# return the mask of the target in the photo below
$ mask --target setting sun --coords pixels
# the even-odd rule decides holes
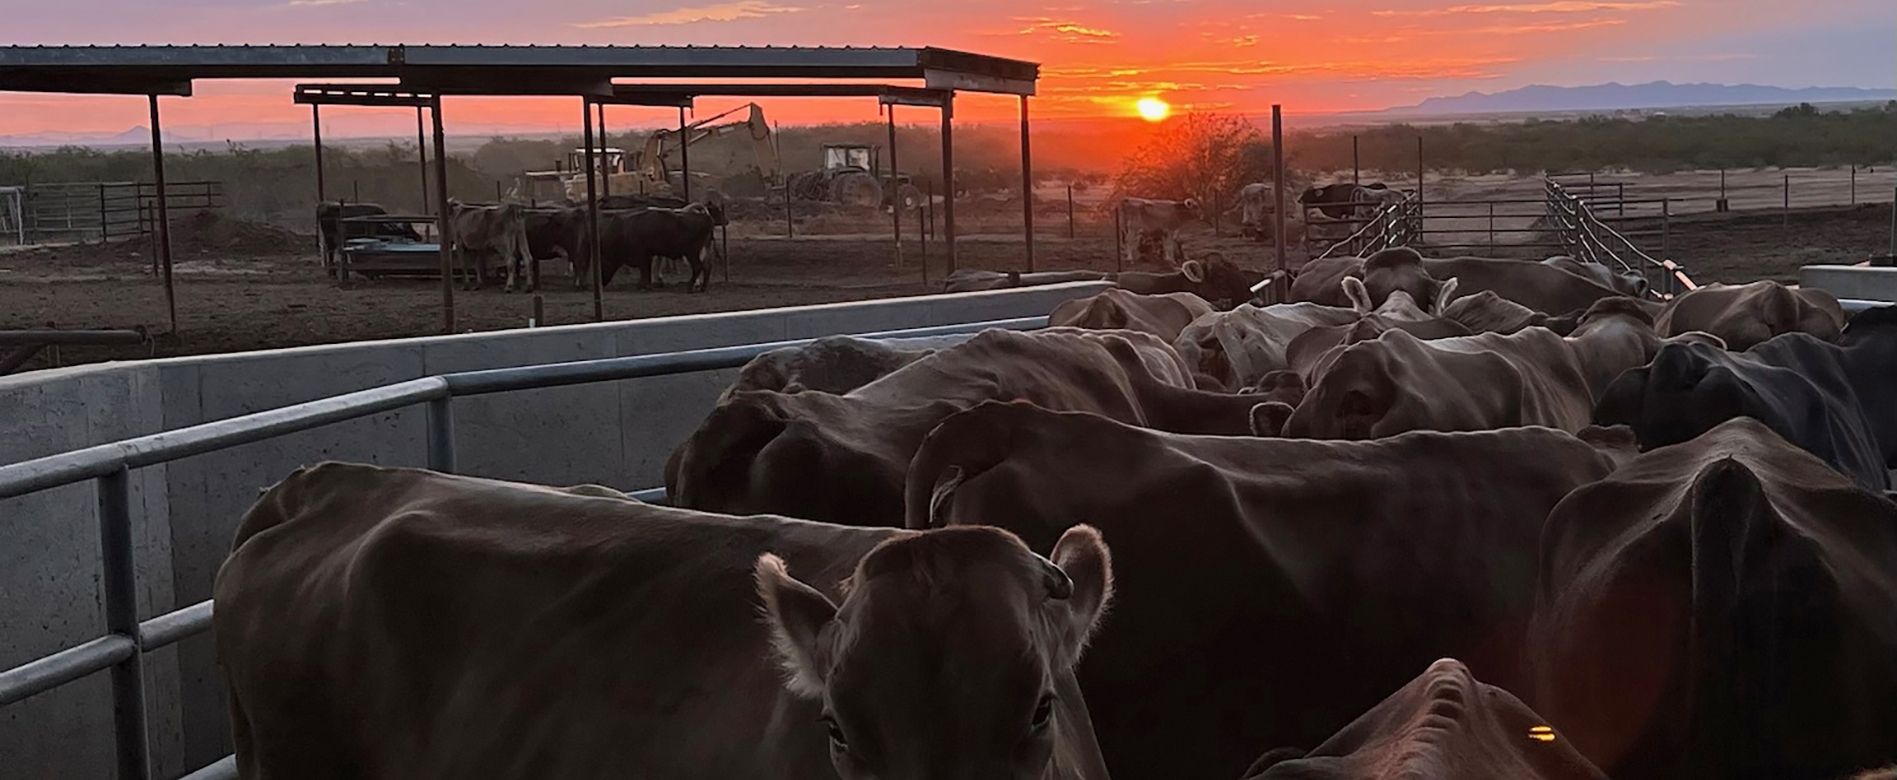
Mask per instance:
[[[1136,109],[1139,115],[1147,121],[1156,122],[1163,120],[1169,115],[1170,107],[1168,103],[1155,97],[1148,97],[1137,100]]]

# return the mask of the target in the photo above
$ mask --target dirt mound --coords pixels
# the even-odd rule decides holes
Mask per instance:
[[[276,226],[234,218],[214,210],[201,210],[181,219],[172,219],[170,239],[174,256],[211,255],[254,257],[273,257],[306,251],[313,246],[313,239]],[[157,237],[147,234],[135,240],[131,245],[141,250],[146,250]]]

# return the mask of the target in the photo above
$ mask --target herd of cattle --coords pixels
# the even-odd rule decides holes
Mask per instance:
[[[590,282],[593,232],[586,208],[579,206],[526,207],[515,203],[471,204],[450,201],[450,232],[457,273],[478,289],[490,276],[503,277],[506,291],[538,289],[541,260],[564,258],[571,267],[574,289],[586,289]],[[713,236],[715,227],[727,224],[724,200],[714,192],[703,201],[690,203],[664,196],[617,195],[600,198],[598,229],[601,285],[609,284],[623,266],[639,269],[641,290],[653,287],[656,260],[677,260],[688,265],[687,292],[704,291],[711,277],[704,261],[706,251],[721,251]],[[419,242],[420,236],[407,224],[369,221],[358,228],[347,219],[387,215],[386,209],[373,203],[319,204],[316,218],[327,256],[356,236]]]
[[[407,469],[331,463],[298,471],[268,491],[245,518],[217,582],[215,623],[244,778],[1087,778],[1410,780],[1834,780],[1897,762],[1897,506],[1888,495],[1897,437],[1897,306],[1847,316],[1831,296],[1769,283],[1706,287],[1660,303],[1628,279],[1566,260],[1429,259],[1396,249],[1317,263],[1295,278],[1291,304],[1243,304],[1256,277],[1221,261],[1117,278],[1119,287],[1056,308],[1049,329],[914,343],[831,338],[755,358],[665,466],[670,506],[645,505],[604,487],[548,488]]]

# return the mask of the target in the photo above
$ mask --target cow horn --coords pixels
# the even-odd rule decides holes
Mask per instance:
[[[1057,564],[1035,552],[1034,556],[1043,569],[1044,584],[1047,590],[1049,598],[1057,600],[1065,600],[1072,596],[1073,590],[1073,584],[1071,578]]]

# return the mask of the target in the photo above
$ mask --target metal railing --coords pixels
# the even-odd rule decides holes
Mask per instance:
[[[1320,253],[1310,259],[1314,261],[1329,257],[1341,247],[1361,257],[1387,247],[1412,244],[1421,231],[1421,204],[1413,193],[1394,203],[1382,203],[1374,215],[1367,217],[1345,218],[1315,223],[1307,221],[1305,237],[1307,252],[1314,239],[1311,233],[1311,225],[1328,224],[1359,224],[1356,230],[1346,237],[1333,241]],[[1355,205],[1371,205],[1381,203],[1373,201]]]
[[[1599,218],[1586,199],[1572,194],[1561,184],[1551,178],[1545,181],[1548,224],[1559,236],[1563,248],[1574,258],[1627,272],[1638,273],[1647,278],[1654,294],[1666,297],[1698,288],[1684,267],[1670,260],[1656,259],[1643,250],[1620,231]]]
[[[106,635],[0,673],[0,708],[101,671],[110,670],[118,780],[148,780],[151,776],[142,655],[211,629],[214,605],[208,600],[143,621],[137,620],[137,580],[133,557],[129,471],[419,404],[426,404],[426,466],[441,472],[455,471],[452,401],[457,397],[734,368],[769,350],[807,345],[816,339],[797,339],[768,343],[435,375],[95,446],[0,467],[0,500],[89,480],[96,482]],[[1046,316],[862,334],[863,338],[905,338],[970,334],[993,328],[1028,330],[1047,326]],[[187,774],[183,780],[226,780],[237,777],[234,756]],[[663,487],[630,494],[641,500],[663,500]]]

